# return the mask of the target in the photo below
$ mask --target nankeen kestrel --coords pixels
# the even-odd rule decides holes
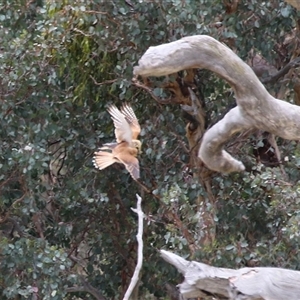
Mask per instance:
[[[113,121],[115,129],[116,142],[104,144],[103,147],[99,148],[99,151],[94,153],[94,157],[93,162],[95,167],[101,170],[116,162],[124,164],[126,168],[134,179],[136,180],[140,177],[139,164],[137,157],[138,154],[141,150],[141,142],[137,138],[141,130],[141,129],[136,116],[133,110],[129,104],[124,104],[120,111],[115,105],[111,105],[108,109]]]

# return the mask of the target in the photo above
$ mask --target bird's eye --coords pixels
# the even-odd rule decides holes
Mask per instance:
[[[141,144],[137,142],[136,143],[135,141],[134,146],[138,152],[139,154],[141,151]]]

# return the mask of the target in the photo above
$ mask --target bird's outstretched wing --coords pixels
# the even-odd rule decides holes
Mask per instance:
[[[141,127],[140,126],[137,118],[132,108],[129,104],[126,103],[122,105],[121,112],[124,116],[126,120],[130,126],[132,133],[132,139],[137,139],[137,138],[141,131]]]
[[[110,107],[109,105],[108,111],[110,114],[114,123],[116,140],[117,140],[117,143],[126,142],[130,144],[131,144],[132,140],[132,131],[130,125],[123,114],[115,105],[111,105]]]
[[[127,155],[123,154],[124,155],[120,155],[116,156],[125,166],[128,171],[132,177],[133,179],[137,180],[140,176],[139,162],[137,158],[131,155]]]

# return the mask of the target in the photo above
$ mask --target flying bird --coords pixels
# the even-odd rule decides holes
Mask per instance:
[[[132,108],[129,104],[123,104],[120,111],[115,105],[109,106],[108,111],[110,114],[114,124],[115,130],[116,142],[104,144],[103,147],[99,148],[99,151],[94,153],[93,163],[95,167],[101,170],[115,163],[123,163],[134,180],[137,180],[140,176],[139,163],[137,156],[141,151],[141,142],[137,139],[141,129],[137,118]]]

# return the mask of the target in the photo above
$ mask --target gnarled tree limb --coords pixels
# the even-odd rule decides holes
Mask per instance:
[[[215,299],[256,300],[281,300],[285,299],[294,300],[298,300],[300,293],[300,272],[286,269],[257,267],[255,268],[244,268],[236,270],[233,269],[213,267],[205,264],[193,261],[187,261],[179,256],[164,250],[159,251],[163,259],[176,267],[180,273],[184,275],[184,282],[178,285],[181,293],[185,299],[210,295]]]
[[[181,70],[196,68],[204,68],[214,72],[223,78],[230,84],[234,91],[237,103],[237,107],[229,111],[225,117],[206,132],[203,138],[199,151],[199,156],[210,169],[224,173],[244,170],[244,165],[239,161],[235,159],[223,149],[225,143],[235,134],[239,132],[251,129],[257,129],[266,131],[285,139],[294,140],[300,140],[300,107],[275,98],[269,94],[250,67],[244,62],[230,49],[210,36],[202,35],[198,35],[183,38],[177,41],[149,48],[139,61],[139,65],[134,68],[134,76],[163,76],[177,72]]]

